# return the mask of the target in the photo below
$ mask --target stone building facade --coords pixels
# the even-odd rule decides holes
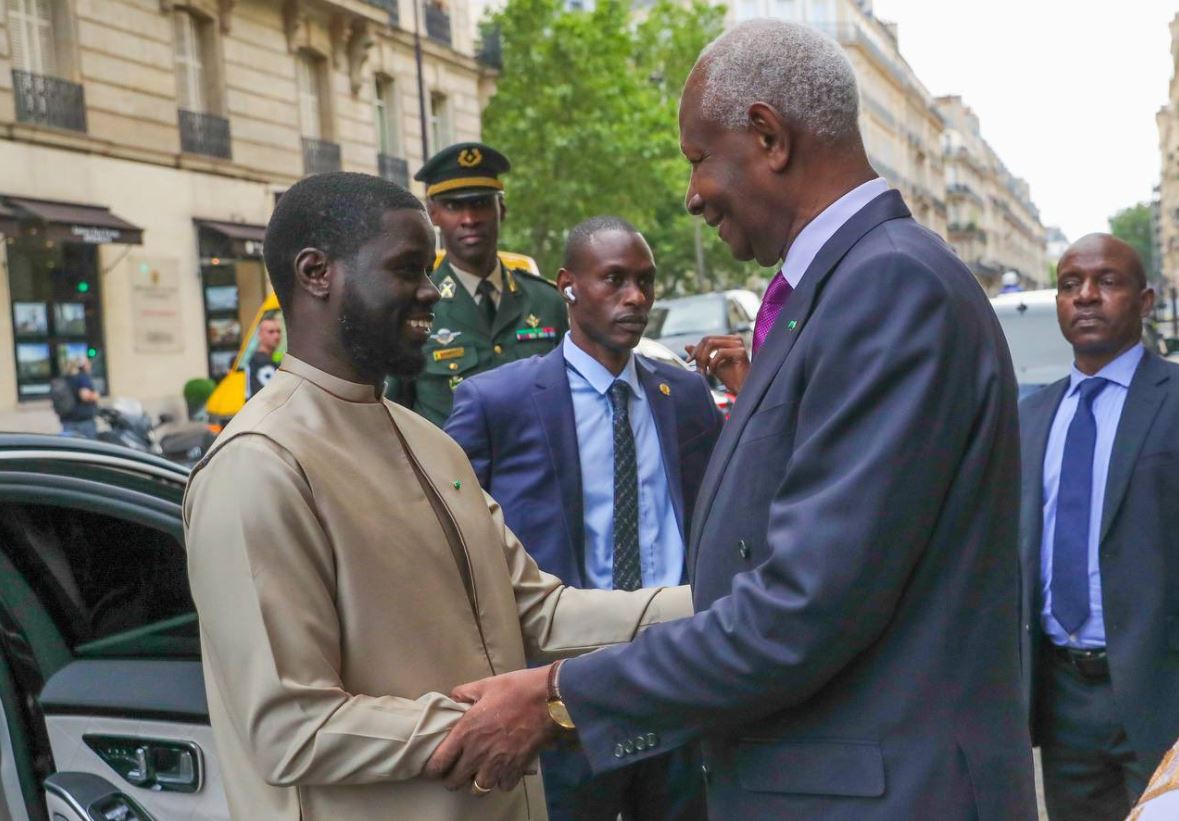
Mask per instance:
[[[406,184],[428,151],[480,136],[480,114],[495,78],[476,58],[465,0],[426,0],[417,8],[408,0],[0,0],[0,279],[0,429],[55,429],[47,399],[48,381],[79,356],[88,357],[104,394],[139,398],[150,408],[177,407],[183,384],[190,378],[222,375],[268,288],[261,258],[261,234],[278,195],[305,174],[337,169],[377,173]],[[421,43],[421,95],[414,31]]]
[[[949,213],[948,239],[959,255],[970,267],[984,287],[992,294],[998,292],[1003,274],[1014,271],[1024,288],[1048,287],[1047,234],[1025,181],[1013,175],[982,136],[978,116],[957,96],[938,97],[937,106],[946,124],[942,139],[946,184],[946,196]]]
[[[1157,235],[1156,250],[1158,254],[1157,264],[1161,278],[1172,287],[1179,287],[1179,13],[1170,24],[1172,41],[1171,52],[1173,72],[1170,82],[1168,101],[1159,111],[1156,118],[1159,134],[1161,167],[1160,182],[1158,189]]]

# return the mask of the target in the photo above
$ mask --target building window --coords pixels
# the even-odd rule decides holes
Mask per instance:
[[[431,155],[454,142],[448,96],[434,91],[430,96],[429,134]]]
[[[67,374],[72,364],[84,358],[91,362],[91,377],[100,393],[106,393],[106,373],[102,329],[100,282],[96,245],[48,240],[38,235],[9,237],[7,250],[18,391],[20,400],[48,398],[50,379]]]
[[[756,18],[761,16],[760,7],[761,5],[760,0],[739,0],[736,9],[736,17],[738,21],[742,21]]]
[[[396,85],[394,79],[384,76],[378,76],[375,81],[374,98],[374,117],[376,125],[379,150],[383,155],[402,157],[400,106],[398,102]]]
[[[296,59],[296,77],[299,105],[300,127],[302,136],[309,139],[320,140],[330,139],[326,125],[323,60],[313,53],[305,50],[299,52]]]
[[[206,70],[207,34],[205,21],[198,19],[189,11],[179,10],[174,16],[175,54],[179,108],[194,112],[209,112],[209,96],[206,85]]]
[[[797,0],[771,0],[771,9],[773,16],[779,19],[789,21],[796,21],[798,16]]]
[[[11,0],[9,8],[9,30],[12,43],[13,67],[18,70],[41,75],[56,75],[58,71],[55,42],[53,32],[53,15],[52,0]]]

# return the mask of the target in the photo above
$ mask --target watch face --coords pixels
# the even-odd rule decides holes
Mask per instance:
[[[554,699],[547,702],[547,706],[548,712],[553,721],[563,728],[568,729],[574,729],[575,725],[563,701],[558,699]]]

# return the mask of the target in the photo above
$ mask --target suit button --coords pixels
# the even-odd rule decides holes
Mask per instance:
[[[1031,632],[1031,628],[1030,624],[1025,624],[1025,631],[1029,633]]]
[[[641,736],[636,737],[634,744],[636,750],[641,752],[647,748],[645,737]]]
[[[458,363],[450,363],[449,368],[452,371],[456,371],[459,367]]]
[[[623,745],[620,743],[615,746],[614,752],[614,756],[620,759],[624,757],[625,751]]]
[[[748,560],[750,555],[750,548],[744,539],[738,541],[737,549],[740,556],[744,560]]]
[[[709,783],[711,779],[711,774],[710,770],[706,764],[701,764],[701,771],[702,777],[705,783]]]
[[[624,749],[626,754],[629,755],[634,753],[634,745],[632,741],[629,740],[624,743]]]
[[[652,732],[647,734],[646,739],[648,748],[653,748],[657,746],[659,741],[658,736]]]

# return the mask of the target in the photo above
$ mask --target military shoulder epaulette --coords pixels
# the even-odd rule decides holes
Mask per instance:
[[[515,268],[508,268],[513,276],[543,283],[551,287],[555,290],[557,289],[556,283],[542,276],[533,273],[525,269]]]

